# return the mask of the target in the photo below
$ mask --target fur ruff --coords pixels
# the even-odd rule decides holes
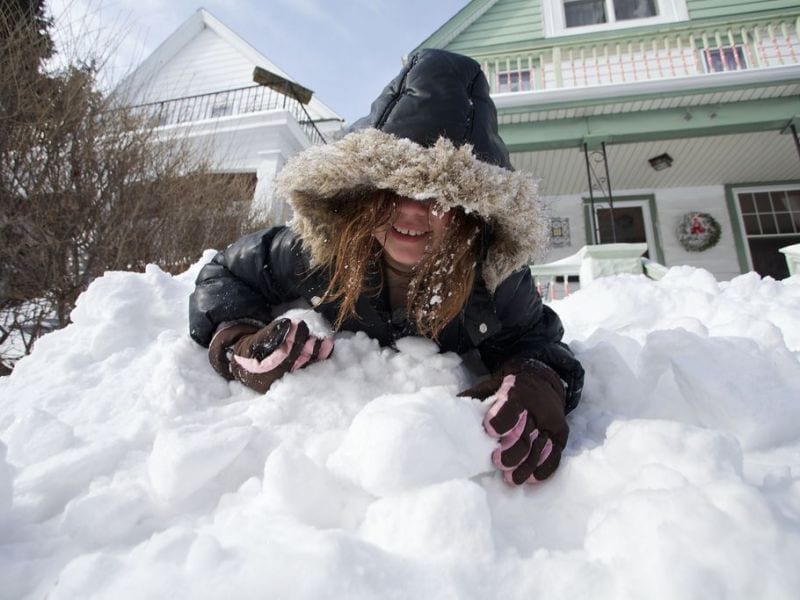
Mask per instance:
[[[493,236],[482,271],[485,282],[492,292],[511,273],[545,252],[548,241],[548,220],[537,193],[537,182],[531,175],[512,171],[480,161],[474,156],[470,144],[457,147],[448,139],[442,137],[430,149],[375,129],[366,129],[349,135],[330,145],[314,146],[291,159],[277,177],[276,191],[279,196],[287,198],[294,211],[291,226],[303,240],[311,255],[312,264],[318,265],[329,250],[328,240],[341,223],[329,200],[352,192],[360,196],[375,190],[392,190],[400,195],[418,200],[435,199],[445,208],[462,207],[467,212],[475,212],[492,225]]]

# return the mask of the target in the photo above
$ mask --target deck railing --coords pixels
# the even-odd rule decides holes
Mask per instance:
[[[155,119],[159,126],[164,126],[195,122],[235,115],[239,115],[274,110],[285,110],[293,116],[313,144],[324,143],[324,138],[301,104],[295,99],[264,86],[256,85],[225,91],[178,98],[152,103],[139,105],[134,108]]]
[[[532,91],[581,87],[600,84],[633,82],[675,77],[698,76],[710,73],[800,64],[800,14],[794,17],[739,25],[704,26],[673,31],[622,37],[597,41],[562,43],[524,52],[477,56],[490,82],[492,93]]]

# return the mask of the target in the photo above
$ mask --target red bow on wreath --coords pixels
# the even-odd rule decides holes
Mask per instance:
[[[698,216],[694,216],[692,219],[690,233],[693,235],[702,235],[706,233],[706,229],[703,224],[701,220]]]

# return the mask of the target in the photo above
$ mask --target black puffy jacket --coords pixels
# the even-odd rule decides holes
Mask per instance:
[[[584,371],[562,340],[563,330],[559,317],[537,295],[527,265],[533,255],[540,254],[547,246],[547,217],[538,199],[535,178],[512,170],[506,149],[497,132],[497,118],[487,82],[478,63],[468,57],[429,48],[415,54],[375,101],[368,116],[355,123],[349,134],[332,145],[313,146],[289,161],[277,178],[276,195],[288,199],[295,213],[290,228],[278,227],[248,235],[218,254],[200,273],[190,303],[191,336],[206,347],[220,322],[247,318],[269,323],[276,305],[304,298],[333,323],[338,312],[338,303],[320,303],[328,282],[321,268],[334,232],[343,226],[344,212],[337,210],[337,202],[362,201],[374,190],[390,190],[404,197],[421,200],[433,198],[446,209],[457,207],[481,215],[485,228],[475,286],[461,314],[443,329],[438,342],[442,350],[464,354],[476,349],[490,371],[513,357],[531,357],[550,365],[567,384],[567,410],[573,409],[580,397]],[[384,345],[391,345],[399,337],[416,333],[407,322],[393,323],[385,297],[363,295],[355,306],[360,319],[348,318],[343,325],[344,330],[363,331]]]
[[[246,318],[268,323],[274,318],[273,307],[303,298],[332,323],[337,317],[340,302],[319,303],[329,283],[319,270],[311,270],[300,239],[287,227],[278,227],[257,232],[244,237],[216,255],[201,271],[190,299],[190,332],[193,340],[207,347],[216,328],[222,322]],[[533,286],[529,269],[523,269],[511,275],[491,294],[482,282],[477,282],[467,303],[459,316],[445,327],[439,338],[440,350],[464,354],[476,349],[490,372],[512,357],[535,357],[552,367],[567,384],[567,411],[577,406],[583,382],[583,368],[562,341],[563,327],[557,315],[541,301]],[[384,346],[392,346],[398,337],[415,334],[412,324],[406,321],[399,325],[393,322],[386,297],[364,294],[357,303],[358,319],[350,317],[343,323],[342,330],[364,332]]]

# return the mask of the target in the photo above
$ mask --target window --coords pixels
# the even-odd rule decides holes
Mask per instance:
[[[567,35],[649,24],[666,23],[689,19],[685,0],[543,0],[546,36]]]
[[[510,92],[531,91],[531,70],[523,70],[521,71],[504,72],[498,73],[498,79],[497,92],[501,93],[506,92]]]
[[[608,22],[605,0],[573,0],[564,2],[565,24],[567,28],[599,24]]]
[[[744,50],[742,46],[738,46],[718,48],[707,48],[703,51],[705,68],[707,73],[738,70],[742,70],[747,68]]]
[[[615,17],[617,21],[647,18],[658,16],[658,9],[656,0],[614,0],[613,3],[615,13]]]
[[[627,20],[649,18],[658,16],[658,9],[657,0],[564,0],[565,25],[567,28],[610,23]]]
[[[785,258],[779,249],[800,242],[800,187],[794,186],[783,188],[777,186],[770,188],[737,190],[738,206],[749,252],[752,269],[764,276],[769,275],[776,279],[782,279],[789,276]]]
[[[746,233],[749,236],[758,235],[790,235],[800,233],[800,188],[791,190],[769,191],[760,191],[753,193],[739,193],[740,208]]]
[[[214,118],[231,115],[233,111],[233,107],[231,102],[229,102],[228,94],[226,93],[215,95],[213,103],[210,110],[210,117]]]

